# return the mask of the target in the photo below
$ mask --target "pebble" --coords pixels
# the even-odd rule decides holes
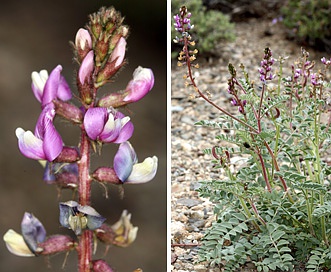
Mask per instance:
[[[197,205],[201,203],[201,200],[191,199],[186,198],[182,198],[177,200],[177,205],[183,205],[188,207],[192,207]]]

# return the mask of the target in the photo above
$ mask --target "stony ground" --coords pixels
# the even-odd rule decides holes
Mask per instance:
[[[201,180],[208,180],[219,174],[212,169],[209,156],[203,153],[203,149],[218,144],[214,138],[215,132],[204,128],[194,126],[194,122],[199,120],[215,118],[218,114],[216,110],[211,108],[207,103],[199,99],[190,100],[188,95],[193,94],[193,90],[185,88],[183,76],[186,68],[174,66],[172,70],[172,106],[171,128],[172,136],[171,141],[172,155],[171,159],[172,163],[171,170],[172,177],[171,194],[171,215],[172,271],[176,272],[193,271],[199,272],[206,271],[215,272],[223,270],[216,268],[209,268],[207,264],[197,262],[197,246],[201,241],[205,229],[209,227],[213,220],[213,205],[206,199],[200,197],[196,191]],[[230,106],[227,90],[227,65],[230,61],[236,68],[242,62],[250,73],[252,79],[254,74],[258,82],[258,68],[266,46],[270,47],[276,60],[279,56],[287,56],[289,63],[300,56],[300,46],[293,42],[286,39],[285,29],[280,25],[272,25],[270,20],[250,19],[250,21],[236,24],[236,34],[237,38],[235,42],[219,45],[219,58],[209,59],[207,62],[198,58],[201,68],[197,70],[195,76],[201,90],[209,89],[215,102],[226,107],[230,110],[237,110]],[[323,54],[307,49],[310,53],[311,58],[318,62]],[[251,267],[246,267],[241,271],[256,271]],[[285,73],[290,73],[285,68]]]

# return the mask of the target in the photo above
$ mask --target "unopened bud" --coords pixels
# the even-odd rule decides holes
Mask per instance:
[[[93,178],[101,182],[113,184],[122,184],[122,182],[120,181],[113,168],[103,167],[98,167],[100,168],[96,169],[92,175]]]
[[[99,107],[103,107],[107,108],[111,107],[115,108],[123,106],[127,104],[127,102],[124,102],[123,99],[126,95],[125,93],[110,93],[109,95],[105,96],[98,101],[97,106]]]
[[[94,54],[93,50],[90,50],[87,54],[83,60],[79,69],[78,76],[80,82],[83,86],[86,82],[88,83],[90,82],[91,76],[94,69]]]
[[[92,261],[92,267],[94,272],[112,272],[114,271],[105,261],[100,259],[101,260],[98,260]]]
[[[40,252],[37,252],[41,255],[51,255],[62,252],[66,252],[71,250],[75,248],[75,244],[74,240],[70,237],[65,235],[54,235],[49,237],[43,242],[38,244],[38,248],[40,249]]]
[[[75,42],[75,48],[79,57],[79,61],[83,60],[87,54],[92,48],[92,39],[90,35],[88,30],[81,28],[80,28],[77,33],[76,35]]]
[[[55,106],[55,110],[57,115],[59,115],[72,122],[78,124],[82,123],[83,115],[81,109],[70,103],[65,102],[60,100],[54,100],[53,102]]]
[[[70,163],[78,161],[80,158],[79,152],[77,148],[75,147],[70,147],[64,146],[60,154],[56,159],[55,162],[62,162]]]

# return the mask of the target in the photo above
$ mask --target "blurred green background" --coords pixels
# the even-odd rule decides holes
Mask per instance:
[[[38,162],[25,158],[18,150],[15,129],[21,127],[27,130],[33,130],[40,112],[40,106],[31,91],[31,72],[46,69],[50,71],[58,64],[63,65],[63,73],[75,94],[74,77],[75,65],[72,60],[72,51],[68,41],[74,41],[76,31],[87,23],[88,14],[95,12],[102,6],[113,6],[125,16],[125,23],[130,26],[127,56],[129,63],[112,84],[108,85],[102,89],[102,93],[113,90],[123,89],[131,78],[135,68],[139,65],[153,69],[155,76],[155,86],[151,93],[141,101],[129,107],[126,114],[130,113],[135,126],[135,131],[131,140],[140,161],[149,156],[156,155],[159,159],[159,168],[155,179],[148,184],[125,186],[124,198],[122,200],[117,187],[108,188],[109,196],[106,200],[104,187],[94,184],[92,206],[107,219],[107,223],[112,224],[117,221],[124,208],[132,214],[132,222],[139,227],[137,240],[128,248],[119,248],[111,247],[105,259],[111,264],[116,271],[132,271],[139,267],[145,272],[166,270],[166,118],[166,1],[131,1],[119,0],[107,1],[77,0],[63,1],[22,0],[20,1],[2,1],[0,13],[0,126],[0,203],[1,207],[0,222],[0,232],[2,236],[10,227],[20,233],[20,224],[25,211],[31,212],[42,221],[49,235],[60,233],[71,233],[60,226],[58,219],[58,202],[70,200],[72,196],[71,192],[63,191],[59,196],[55,187],[46,185],[42,180],[42,169]],[[64,253],[46,259],[42,257],[34,258],[18,257],[8,253],[3,242],[0,245],[0,271],[60,271],[65,258]],[[56,125],[67,145],[77,145],[79,133],[78,129],[60,121]],[[115,149],[111,146],[104,148],[100,158],[95,154],[92,158],[92,167],[112,165]],[[76,271],[76,252],[71,252],[67,259],[64,271]],[[102,257],[105,247],[99,243],[96,259]]]

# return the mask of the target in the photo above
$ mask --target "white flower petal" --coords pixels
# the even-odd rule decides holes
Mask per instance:
[[[30,257],[35,256],[30,250],[26,244],[23,238],[24,237],[11,229],[10,229],[4,234],[3,239],[5,242],[8,250],[13,254],[19,256],[26,257]]]
[[[130,175],[125,183],[130,183],[135,184],[144,183],[149,181],[154,178],[156,174],[158,162],[158,158],[155,156],[151,157],[153,158],[149,157],[147,158],[141,163],[134,164],[133,167],[132,171]]]
[[[48,74],[47,70],[41,70],[39,73],[35,71],[33,72],[32,72],[31,76],[33,84],[41,91],[39,92],[43,92],[44,87],[49,75]]]

